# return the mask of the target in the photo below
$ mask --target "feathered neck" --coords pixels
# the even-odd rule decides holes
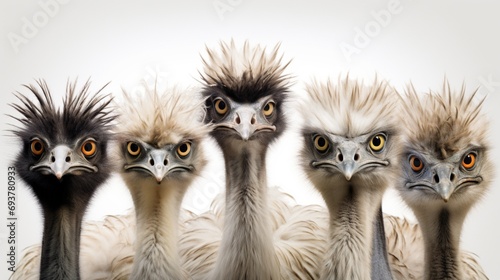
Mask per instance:
[[[160,186],[155,183],[148,185],[129,185],[136,210],[137,230],[136,251],[133,269],[130,279],[182,279],[184,278],[180,264],[180,259],[178,253],[178,219],[183,197],[189,184],[164,181]]]
[[[346,181],[337,183],[329,188],[323,188],[322,193],[329,210],[330,216],[330,235],[329,244],[325,258],[325,262],[321,274],[321,279],[370,279],[371,275],[372,255],[374,235],[374,226],[380,210],[382,198],[385,189],[372,186],[365,182],[353,179],[350,183]],[[372,182],[374,185],[379,183]]]
[[[459,244],[461,232],[464,220],[466,216],[466,211],[451,211],[448,209],[444,208],[438,211],[416,211],[415,213],[420,223],[425,243],[425,279],[464,279],[461,265]]]
[[[267,198],[266,157],[266,146],[254,140],[239,147],[228,145],[222,147],[225,160],[226,172],[226,199],[225,220],[221,245],[212,279],[238,279],[243,277],[247,279],[279,279],[278,267],[275,262],[275,255],[271,228],[269,220],[269,210]]]
[[[44,224],[40,270],[40,279],[80,279],[79,258],[81,225],[84,211],[68,207],[63,207],[56,209],[44,208]]]

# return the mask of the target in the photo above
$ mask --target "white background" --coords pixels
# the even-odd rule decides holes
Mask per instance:
[[[70,0],[10,1],[2,0],[0,8],[1,20],[1,111],[8,114],[15,112],[6,104],[15,102],[12,92],[27,92],[21,85],[42,78],[46,79],[57,101],[61,100],[67,79],[79,78],[81,83],[91,76],[94,90],[111,80],[108,91],[120,97],[122,87],[131,91],[140,91],[140,79],[153,84],[156,74],[161,85],[199,85],[197,71],[202,69],[200,57],[206,46],[216,47],[219,41],[234,38],[239,45],[245,40],[271,47],[280,41],[284,59],[294,59],[288,70],[295,76],[294,95],[303,94],[303,84],[315,77],[321,80],[349,72],[351,77],[372,79],[376,73],[401,90],[411,80],[418,90],[440,89],[445,75],[456,89],[465,81],[469,92],[480,86],[480,95],[488,95],[484,109],[491,119],[491,137],[493,160],[500,157],[496,139],[500,138],[500,5],[490,1],[425,1],[395,0],[371,1],[267,1],[257,0],[125,1],[82,1]],[[500,218],[500,192],[497,178],[485,197],[471,212],[467,219],[462,236],[462,249],[475,252],[490,279],[500,279],[499,254]],[[294,134],[287,134],[271,148],[268,159],[269,181],[295,196],[298,202],[304,204],[323,202],[295,165],[298,145]],[[211,161],[202,177],[186,196],[184,207],[196,212],[206,210],[213,196],[222,189],[223,166],[217,149],[211,141],[207,147]],[[22,182],[17,183],[18,259],[23,248],[41,241],[42,218],[37,203]],[[128,191],[119,178],[115,177],[96,196],[85,218],[91,220],[102,219],[104,215],[125,213],[132,205]],[[10,136],[8,123],[15,122],[2,113],[0,123],[2,132],[1,149],[0,184],[5,186],[0,193],[0,224],[6,224],[7,168],[12,162],[19,147],[16,139]],[[411,218],[411,212],[398,198],[393,191],[389,191],[384,200],[384,212]],[[7,227],[0,225],[0,278],[6,279]]]

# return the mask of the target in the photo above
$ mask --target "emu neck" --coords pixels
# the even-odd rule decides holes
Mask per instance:
[[[461,268],[461,263],[459,259],[459,241],[462,227],[465,216],[465,213],[455,213],[445,209],[439,211],[431,214],[425,218],[418,216],[425,242],[425,263],[426,279],[464,279]]]
[[[77,209],[65,206],[57,209],[44,208],[44,224],[41,259],[40,274],[40,279],[80,279],[79,266],[80,237],[81,227],[84,209]]]
[[[173,183],[164,182],[160,185],[148,185],[135,188],[130,188],[136,210],[137,230],[136,251],[133,269],[130,279],[182,279],[183,277],[178,254],[178,223],[179,213],[183,197],[186,190],[186,186],[179,186]]]
[[[378,280],[385,280],[392,279],[392,275],[391,270],[389,264],[386,243],[386,238],[384,226],[382,207],[380,205],[379,209],[375,218],[374,223],[372,244],[371,265],[371,279]]]
[[[374,228],[378,211],[380,210],[383,191],[350,182],[342,182],[324,189],[322,193],[329,210],[330,216],[330,239],[325,261],[321,274],[321,279],[371,279],[371,262]]]
[[[215,269],[213,279],[279,279],[279,269],[275,262],[275,255],[271,228],[269,220],[269,211],[267,199],[266,154],[266,146],[250,142],[230,150],[230,146],[222,146],[225,160],[226,174],[226,200],[225,219],[221,244]]]

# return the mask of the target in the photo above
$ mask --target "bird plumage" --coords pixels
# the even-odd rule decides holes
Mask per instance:
[[[405,132],[404,151],[401,157],[402,166],[400,178],[397,183],[397,187],[403,199],[412,209],[419,222],[424,238],[425,258],[425,279],[462,279],[471,273],[475,275],[475,279],[486,279],[480,265],[471,269],[473,257],[463,255],[459,248],[459,243],[462,226],[468,212],[486,192],[492,180],[492,163],[489,157],[489,146],[487,138],[488,128],[488,121],[481,109],[484,99],[476,95],[477,91],[471,94],[466,93],[465,86],[457,91],[452,90],[449,83],[445,82],[441,91],[418,95],[413,86],[409,86],[406,93],[404,105],[404,115],[401,119],[406,128]]]
[[[269,198],[269,215],[276,255],[281,267],[279,279],[319,279],[319,269],[325,249],[328,224],[328,213],[323,207],[316,205],[298,205],[293,198],[276,187],[269,187],[268,192]],[[193,279],[206,279],[214,268],[222,238],[223,226],[225,219],[225,194],[219,194],[213,201],[208,211],[185,220],[185,228],[181,234],[179,249],[182,261],[182,265]]]
[[[221,43],[220,51],[207,49],[208,57],[204,59],[204,71],[201,75],[205,83],[203,93],[207,98],[207,113],[206,122],[211,123],[214,129],[211,134],[221,148],[225,164],[226,176],[226,192],[215,201],[211,210],[187,222],[186,230],[181,237],[180,250],[189,273],[195,279],[313,279],[317,277],[318,257],[323,251],[323,225],[326,221],[326,215],[315,206],[305,207],[298,206],[291,202],[288,196],[267,186],[266,165],[266,154],[268,147],[285,130],[286,122],[283,105],[287,97],[289,80],[284,71],[288,63],[283,64],[282,59],[277,46],[269,51],[264,48],[246,43],[240,49],[233,43]]]
[[[117,133],[118,142],[116,156],[120,173],[131,193],[135,207],[137,226],[136,250],[133,267],[130,277],[134,279],[182,279],[186,277],[181,267],[177,248],[178,238],[178,221],[183,197],[192,181],[198,176],[206,163],[202,147],[203,138],[208,135],[209,126],[203,123],[204,115],[203,101],[195,90],[183,90],[172,88],[160,93],[155,90],[149,91],[143,96],[134,96],[124,93],[125,101],[120,107],[121,111]]]
[[[303,132],[304,145],[301,151],[301,163],[308,177],[323,196],[330,213],[330,231],[327,248],[321,272],[321,279],[367,279],[371,277],[385,279],[391,277],[387,261],[385,246],[384,230],[381,213],[381,200],[386,189],[394,178],[400,147],[400,138],[397,126],[398,94],[384,81],[375,80],[372,84],[365,85],[347,77],[339,79],[337,83],[330,81],[323,83],[314,82],[306,87],[308,95],[299,108],[304,117]]]
[[[76,83],[68,83],[62,109],[56,109],[47,84],[40,79],[37,83],[40,89],[32,85],[26,86],[35,97],[36,103],[26,95],[17,93],[20,104],[11,104],[23,117],[13,117],[23,124],[12,131],[22,141],[22,148],[14,163],[19,175],[27,184],[39,202],[44,216],[44,226],[40,275],[40,279],[79,279],[79,251],[81,224],[87,205],[98,187],[108,178],[111,172],[111,163],[108,157],[108,143],[111,138],[110,128],[114,117],[109,110],[110,96],[100,94],[103,88],[93,95],[89,92],[90,82],[85,83],[81,90],[76,90]]]
[[[249,279],[277,279],[279,275],[279,266],[276,261],[269,218],[269,208],[267,192],[266,155],[268,145],[280,135],[285,126],[283,115],[281,108],[287,89],[288,80],[283,72],[286,66],[281,66],[281,59],[278,55],[278,46],[269,52],[259,46],[251,47],[246,42],[240,50],[232,41],[230,44],[222,43],[220,53],[207,49],[209,60],[204,60],[204,72],[201,77],[205,82],[203,93],[207,98],[207,122],[212,124],[214,129],[212,135],[220,146],[224,157],[226,176],[226,210],[222,241],[211,279],[231,279],[242,277]]]

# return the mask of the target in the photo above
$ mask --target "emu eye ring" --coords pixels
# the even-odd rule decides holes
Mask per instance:
[[[324,137],[320,135],[316,135],[314,138],[314,146],[317,151],[321,153],[325,153],[328,149],[329,148],[329,144],[328,140]]]
[[[466,170],[470,170],[474,168],[476,161],[476,157],[478,156],[474,153],[472,152],[470,153],[469,153],[463,158],[461,163],[462,167],[466,169]]]
[[[32,154],[36,156],[40,156],[43,154],[44,150],[44,145],[42,141],[38,139],[33,139],[31,142],[30,147],[31,145],[31,150]]]
[[[273,114],[275,106],[275,103],[271,101],[270,101],[263,107],[262,111],[265,117],[269,117]]]
[[[215,102],[215,109],[217,113],[217,114],[222,115],[226,114],[229,108],[228,107],[225,101],[221,99],[217,99]]]
[[[141,152],[141,148],[137,143],[133,142],[128,142],[127,145],[127,152],[132,156],[138,156]]]
[[[378,134],[373,137],[372,138],[369,143],[370,149],[375,152],[380,152],[384,147],[386,142],[386,138],[385,135],[381,134]]]
[[[419,172],[423,169],[424,165],[422,161],[417,157],[415,156],[411,156],[409,161],[411,169],[415,172]]]
[[[182,158],[186,157],[190,154],[191,150],[191,143],[189,142],[185,142],[181,144],[177,147],[177,154]]]
[[[93,156],[96,154],[97,148],[96,142],[93,140],[86,140],[81,146],[81,150],[84,156],[88,158]]]

